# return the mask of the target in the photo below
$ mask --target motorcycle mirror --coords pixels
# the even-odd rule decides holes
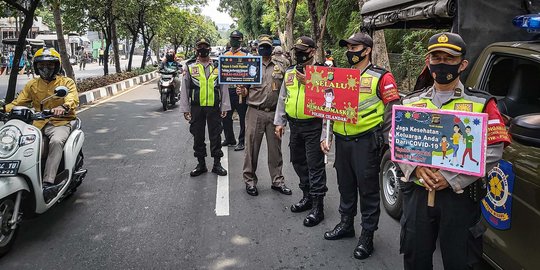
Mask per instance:
[[[64,86],[59,86],[57,87],[56,87],[54,92],[56,97],[63,97],[67,96],[68,92],[68,88]]]

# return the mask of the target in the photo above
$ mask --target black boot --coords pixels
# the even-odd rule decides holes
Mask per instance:
[[[367,258],[370,257],[374,249],[373,246],[373,233],[372,231],[362,230],[362,232],[358,242],[357,246],[354,251],[354,257],[357,259],[362,260]]]
[[[312,201],[309,195],[309,191],[305,190],[303,190],[303,198],[297,203],[291,206],[291,212],[297,213],[300,212],[306,211],[312,208]]]
[[[313,204],[312,208],[310,212],[304,220],[303,224],[307,227],[312,227],[318,225],[324,218],[324,196],[313,196],[312,199]]]
[[[198,158],[198,164],[195,169],[190,172],[190,176],[195,177],[200,175],[208,171],[205,163],[205,159],[203,158]]]
[[[354,223],[354,218],[355,217],[351,216],[342,215],[340,223],[339,223],[335,226],[333,230],[329,231],[328,231],[324,234],[324,238],[327,240],[338,240],[338,239],[354,237],[355,236]]]
[[[220,160],[219,158],[215,158],[214,163],[212,170],[212,172],[220,176],[226,176],[227,174],[227,170],[223,168],[220,162]]]

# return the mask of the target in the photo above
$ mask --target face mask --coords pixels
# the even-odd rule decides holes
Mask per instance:
[[[44,67],[43,67],[39,69],[40,77],[46,80],[51,81],[55,79],[55,72],[54,68]]]
[[[210,53],[210,49],[206,48],[200,48],[202,49],[198,49],[197,52],[200,57],[208,57],[209,53]]]
[[[174,56],[169,54],[166,55],[166,60],[170,62],[174,60]]]
[[[261,56],[271,56],[272,52],[272,47],[266,46],[259,46],[258,50],[258,54]]]
[[[299,51],[295,51],[295,56],[297,64],[298,65],[302,65],[307,62],[311,60],[313,58],[311,57],[309,52]]]
[[[348,61],[348,63],[352,66],[353,66],[359,63],[365,59],[367,55],[362,56],[362,53],[368,48],[365,48],[357,52],[355,52],[347,51],[346,54]]]
[[[458,78],[461,72],[459,70],[460,64],[455,65],[443,64],[438,64],[434,65],[429,65],[429,69],[431,74],[435,73],[435,77],[434,79],[437,83],[442,84],[448,84]]]
[[[231,47],[234,48],[239,48],[241,44],[241,41],[237,39],[231,39],[230,42]]]

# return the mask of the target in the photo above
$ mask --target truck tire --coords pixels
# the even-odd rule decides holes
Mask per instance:
[[[400,179],[403,175],[398,165],[391,160],[390,150],[387,150],[384,154],[381,163],[380,168],[381,168],[379,176],[380,184],[381,199],[384,207],[386,211],[392,218],[397,219],[401,218],[403,200],[401,191],[400,190]]]

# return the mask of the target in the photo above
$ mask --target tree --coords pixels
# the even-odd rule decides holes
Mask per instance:
[[[63,28],[62,23],[62,18],[60,6],[61,6],[60,0],[49,0],[48,3],[52,11],[54,18],[54,25],[56,30],[59,47],[61,58],[62,66],[65,71],[67,76],[75,80],[75,76],[72,65],[70,64],[65,41]]]
[[[315,57],[316,62],[323,63],[324,61],[324,54],[323,41],[326,28],[326,21],[329,9],[329,0],[322,0],[322,5],[320,19],[319,18],[319,12],[317,6],[318,1],[314,0],[307,0],[308,4],[308,8],[311,15],[312,34],[315,42],[317,46]]]
[[[27,0],[24,5],[19,4],[17,0],[4,0],[5,4],[7,4],[10,8],[21,12],[24,16],[23,25],[19,34],[18,40],[18,44],[26,44],[26,38],[30,29],[31,29],[33,22],[35,13],[38,6],[41,2],[40,0]],[[26,46],[16,46],[15,50],[15,54],[13,60],[13,70],[10,74],[6,96],[6,102],[8,103],[14,100],[15,95],[19,63],[24,50]]]
[[[372,59],[373,63],[390,71],[391,68],[386,47],[386,43],[384,34],[384,30],[376,30],[373,35],[374,46],[372,54]],[[367,0],[359,0],[358,3],[361,11],[362,7]]]

